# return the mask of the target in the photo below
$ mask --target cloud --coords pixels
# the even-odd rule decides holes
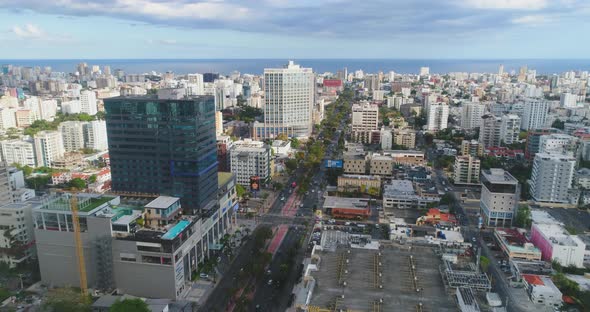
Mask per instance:
[[[45,34],[38,26],[31,24],[27,24],[22,27],[17,25],[13,26],[11,30],[13,34],[20,38],[40,38],[44,36]]]
[[[461,0],[464,5],[478,9],[505,9],[528,10],[537,10],[545,8],[548,6],[548,0]]]
[[[428,0],[374,0],[368,1],[344,0],[122,0],[0,0],[0,7],[12,10],[25,10],[60,16],[77,16],[81,17],[104,16],[118,19],[131,24],[143,25],[147,24],[160,26],[202,30],[215,29],[254,33],[323,38],[349,39],[354,38],[388,39],[396,38],[439,37],[443,35],[457,38],[487,30],[497,32],[527,24],[521,15],[523,11],[535,11],[531,16],[544,16],[549,21],[553,15],[562,15],[580,11],[585,2],[581,0]],[[588,24],[584,19],[590,12],[579,18],[581,23]]]
[[[524,25],[535,26],[547,23],[553,21],[553,20],[554,19],[544,15],[527,15],[519,17],[512,19],[512,23],[520,25]]]
[[[146,39],[147,43],[151,44],[170,45],[174,45],[178,44],[178,41],[174,39],[155,39],[157,40],[151,39]]]
[[[18,25],[13,25],[9,32],[13,34],[16,38],[20,40],[37,41],[62,42],[72,41],[72,39],[69,35],[61,34],[60,35],[47,33],[47,32],[36,25],[28,23],[22,26]]]

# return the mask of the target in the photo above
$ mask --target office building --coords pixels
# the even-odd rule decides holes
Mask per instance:
[[[402,130],[395,129],[393,135],[393,142],[397,145],[402,146],[409,149],[413,149],[415,148],[416,136],[416,131],[411,129],[400,129]]]
[[[524,106],[521,125],[521,130],[527,130],[543,128],[545,124],[549,108],[549,104],[546,100],[542,99],[534,98],[526,98],[524,102]]]
[[[315,100],[315,80],[313,72],[311,68],[303,68],[290,61],[285,68],[267,69],[264,70],[264,90],[265,94],[264,117],[264,121],[263,125],[259,125],[254,129],[256,138],[273,138],[280,134],[284,133],[291,137],[308,137],[312,132],[312,111]]]
[[[481,103],[477,102],[469,102],[463,104],[461,110],[461,127],[464,129],[471,129],[478,128],[480,125],[482,120],[481,118],[485,113],[485,105]]]
[[[465,156],[455,156],[454,173],[454,184],[479,184],[480,166],[480,162],[479,158],[469,155]]]
[[[65,152],[70,152],[77,151],[85,147],[84,133],[84,129],[86,122],[74,121],[65,121],[60,124],[58,129],[62,136],[63,145]]]
[[[531,195],[535,201],[543,202],[562,203],[566,203],[570,202],[569,190],[571,189],[574,177],[576,161],[574,157],[565,155],[541,153],[537,153],[534,159],[531,177],[530,190]]]
[[[87,90],[83,90],[85,91],[80,92],[80,111],[81,113],[85,113],[91,115],[91,116],[96,115],[97,111],[97,101],[95,92]]]
[[[487,114],[482,117],[482,122],[480,127],[479,138],[479,142],[486,148],[492,147],[496,147],[500,146],[501,142],[501,129],[502,119],[491,114]]]
[[[51,167],[53,162],[63,157],[65,152],[64,149],[62,136],[60,132],[56,131],[41,131],[34,135],[34,149],[36,160],[36,164],[39,166]]]
[[[375,197],[381,193],[381,176],[364,175],[346,174],[342,175],[338,176],[337,184],[338,188],[338,192],[357,192],[374,195]]]
[[[447,127],[449,112],[449,105],[442,103],[434,103],[429,106],[428,110],[427,123],[427,131],[438,131],[446,129]]]
[[[371,143],[371,134],[374,130],[378,130],[379,108],[377,105],[366,103],[360,104],[353,104],[352,109],[352,124],[351,122],[352,139],[357,142],[367,143]]]
[[[484,145],[475,140],[463,140],[461,146],[461,155],[466,156],[466,155],[470,155],[475,157],[479,157],[483,156],[484,152]]]
[[[518,115],[514,114],[505,114],[501,116],[500,134],[500,138],[503,143],[507,145],[513,144],[518,142],[520,133],[520,129],[521,119]]]
[[[112,190],[116,192],[138,192],[179,197],[185,212],[192,212],[208,210],[213,208],[217,186],[217,162],[214,100],[212,96],[198,96],[186,97],[183,89],[163,89],[157,95],[134,97],[118,97],[105,99],[106,122],[112,179]]]
[[[237,183],[243,186],[249,186],[250,182],[250,178],[255,176],[259,178],[261,184],[269,183],[272,173],[271,171],[273,167],[271,153],[271,148],[263,142],[246,139],[241,141],[235,141],[229,152],[230,166],[231,172],[235,174]]]
[[[487,226],[494,226],[508,227],[512,225],[512,220],[516,215],[520,198],[520,188],[518,184],[518,180],[512,176],[509,172],[499,168],[494,168],[487,170],[483,170],[481,176],[481,182],[482,188],[480,202],[480,211],[482,218],[482,222]]]

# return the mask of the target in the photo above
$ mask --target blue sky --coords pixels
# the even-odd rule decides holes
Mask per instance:
[[[176,0],[0,0],[0,59],[55,58],[345,58],[590,58],[590,1],[586,0],[290,0],[209,0],[204,1]]]

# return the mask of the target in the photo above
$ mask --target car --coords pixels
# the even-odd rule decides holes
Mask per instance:
[[[282,196],[280,200],[282,201],[286,200],[285,199],[284,195],[283,198]]]
[[[303,208],[304,205],[302,204],[300,204],[300,208]]]
[[[267,285],[270,285],[268,286],[272,285],[273,280],[271,279],[269,279],[267,283]]]
[[[315,193],[315,190],[313,189],[310,191],[313,193]]]
[[[218,257],[217,260],[217,262],[220,262],[221,261],[221,257]]]
[[[472,243],[473,241],[475,243],[477,240],[474,236],[472,239]]]
[[[204,273],[200,273],[200,278],[204,278],[205,279],[209,277],[208,274]]]
[[[343,225],[350,226],[351,224],[351,222],[345,222],[345,224]]]

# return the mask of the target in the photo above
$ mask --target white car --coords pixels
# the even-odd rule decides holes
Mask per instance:
[[[285,199],[285,197],[281,197],[281,199],[279,200],[284,201]]]

